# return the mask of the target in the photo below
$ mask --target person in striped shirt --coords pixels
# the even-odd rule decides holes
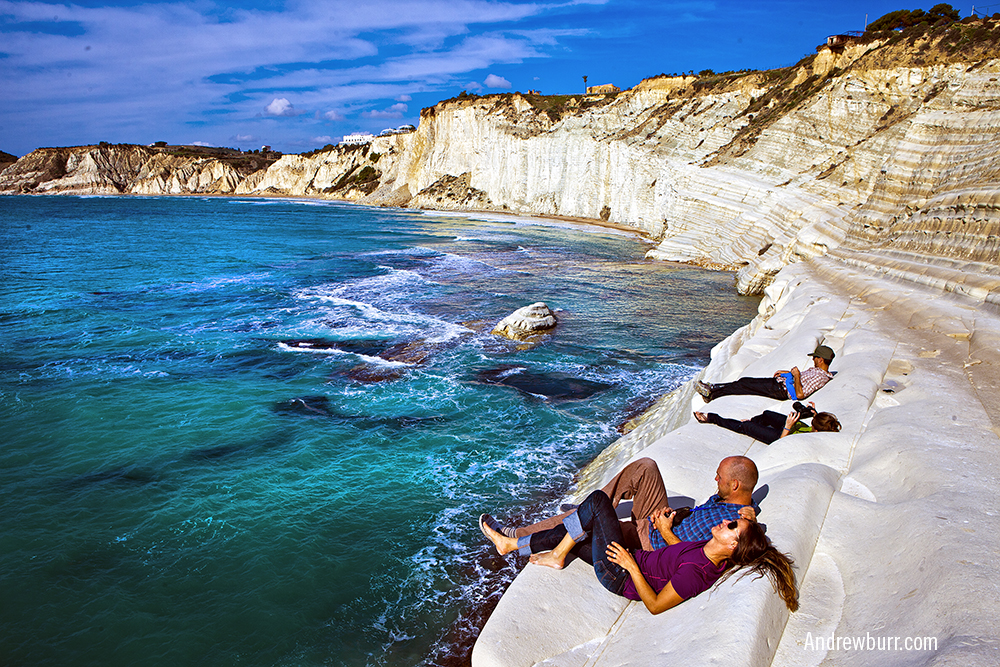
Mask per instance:
[[[730,395],[758,395],[781,400],[803,400],[824,386],[833,376],[829,369],[835,355],[832,349],[824,345],[819,345],[811,355],[814,366],[801,372],[797,366],[787,370],[777,371],[771,378],[762,378],[744,377],[728,383],[712,384],[699,381],[695,387],[706,403],[720,397]]]

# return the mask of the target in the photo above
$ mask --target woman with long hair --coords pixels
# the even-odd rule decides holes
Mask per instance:
[[[809,402],[808,407],[797,401],[787,416],[771,411],[766,411],[749,419],[739,420],[723,417],[715,413],[693,412],[697,422],[714,424],[735,432],[747,435],[766,444],[770,444],[779,439],[800,433],[811,432],[840,432],[841,424],[834,414],[827,412],[817,412],[814,402]],[[811,418],[811,426],[800,420]]]
[[[601,584],[611,592],[643,603],[651,613],[658,614],[706,590],[718,581],[743,568],[759,576],[767,576],[790,610],[795,611],[798,607],[796,586],[792,560],[773,546],[758,523],[741,518],[719,524],[712,528],[710,540],[698,542],[682,542],[654,551],[631,551],[621,546],[623,538],[619,520],[608,496],[601,490],[592,493],[576,510],[565,517],[562,525],[530,535],[531,563],[561,569],[571,551],[592,565]],[[488,526],[482,515],[479,526],[502,556],[518,549],[517,539],[501,534]],[[663,524],[669,532],[672,516],[667,514]]]

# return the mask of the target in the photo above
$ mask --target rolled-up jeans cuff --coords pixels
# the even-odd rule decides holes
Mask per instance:
[[[574,542],[578,543],[586,539],[587,534],[583,529],[577,511],[573,511],[564,518],[562,522],[568,533]]]
[[[532,553],[530,545],[531,535],[529,534],[517,538],[517,542],[518,552],[521,556],[528,556]]]

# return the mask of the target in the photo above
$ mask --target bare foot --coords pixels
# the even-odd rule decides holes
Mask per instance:
[[[494,530],[487,525],[484,520],[485,515],[481,515],[479,522],[479,526],[484,535],[492,542],[501,556],[505,555],[517,549],[517,539],[508,537]]]
[[[701,423],[707,423],[707,417],[704,413],[695,411],[693,414],[697,421]]]
[[[536,554],[532,554],[529,559],[530,562],[539,565],[550,567],[554,569],[563,569],[564,565],[564,559],[557,556],[553,551]]]

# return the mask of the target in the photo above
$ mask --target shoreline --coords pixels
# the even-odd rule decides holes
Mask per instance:
[[[107,198],[125,197],[150,198],[166,197],[173,198],[201,197],[208,198],[253,199],[325,201],[372,208],[404,211],[462,215],[468,216],[485,215],[545,221],[549,220],[573,223],[583,227],[595,227],[620,231],[637,237],[648,243],[656,245],[657,241],[653,239],[644,231],[631,226],[602,220],[598,218],[590,218],[560,215],[545,215],[481,209],[444,209],[414,208],[366,204],[356,200],[316,195],[277,195],[218,193],[171,193],[153,194],[131,193],[96,193],[54,192],[52,193],[34,193],[0,194],[0,196],[60,197]],[[663,262],[667,264],[694,265],[681,262]]]

